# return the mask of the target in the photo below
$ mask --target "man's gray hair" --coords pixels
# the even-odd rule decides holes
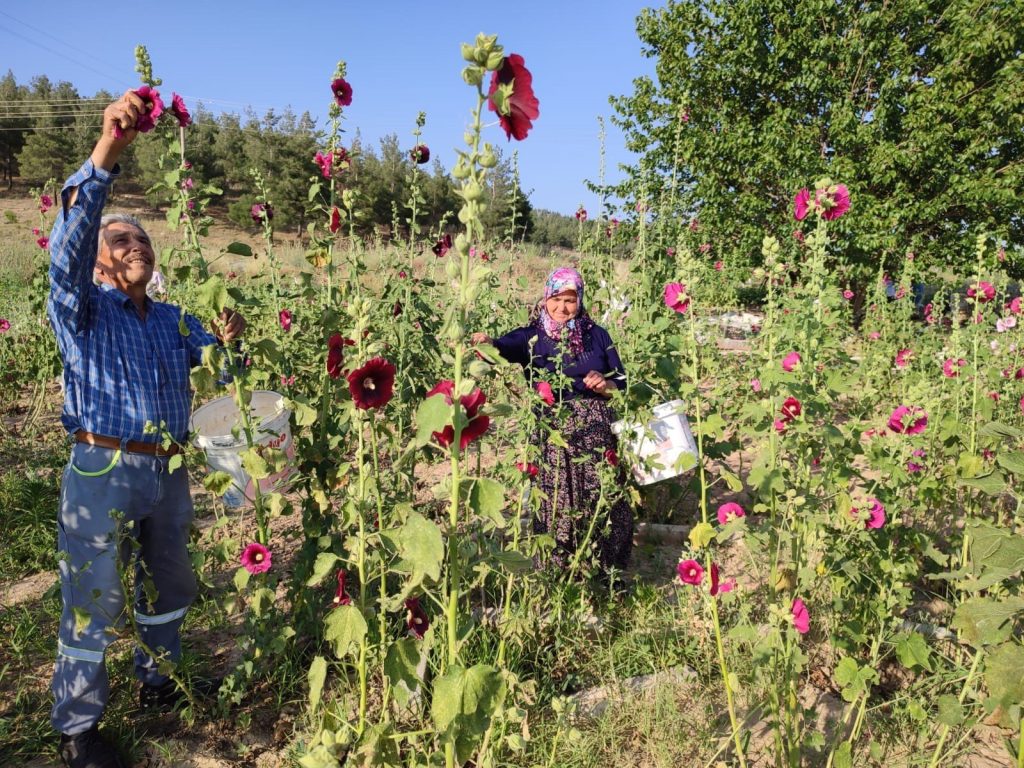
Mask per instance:
[[[101,219],[99,231],[101,236],[104,229],[111,224],[117,223],[130,225],[137,228],[145,234],[145,230],[141,222],[136,216],[126,213],[112,213],[103,215]]]

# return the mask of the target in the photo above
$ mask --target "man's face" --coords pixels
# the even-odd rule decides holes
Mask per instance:
[[[113,222],[102,231],[96,267],[101,280],[127,293],[130,287],[139,285],[146,287],[154,271],[155,257],[150,239],[141,229],[126,223]]]

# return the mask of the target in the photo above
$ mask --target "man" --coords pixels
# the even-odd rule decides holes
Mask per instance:
[[[58,543],[63,607],[52,688],[55,698],[51,721],[61,734],[61,757],[68,768],[123,768],[126,764],[97,731],[110,692],[103,654],[125,622],[125,597],[119,572],[132,552],[131,540],[139,542],[134,619],[143,641],[159,658],[136,651],[136,673],[142,682],[140,702],[144,709],[172,704],[180,695],[173,681],[159,671],[159,660],[177,662],[180,657],[180,626],[197,590],[186,545],[193,515],[186,470],[170,471],[170,461],[187,437],[191,405],[190,368],[200,363],[203,346],[238,338],[246,324],[238,314],[225,311],[211,336],[193,316],[183,315],[188,336],[179,331],[180,309],[150,300],[145,293],[156,263],[152,243],[136,219],[125,215],[100,217],[112,182],[119,172],[116,160],[137,135],[135,124],[147,105],[130,90],[104,110],[102,133],[88,161],[66,182],[51,239],[49,315],[64,364],[65,403],[61,417],[73,443],[70,460],[63,474],[58,523]],[[146,429],[147,424],[158,426],[176,442],[163,449],[164,434]],[[155,599],[141,588],[148,578],[156,589]]]

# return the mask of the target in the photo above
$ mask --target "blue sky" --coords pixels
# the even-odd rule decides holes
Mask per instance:
[[[662,3],[633,0],[483,2],[378,0],[374,2],[229,2],[181,0],[175,3],[96,4],[59,0],[41,6],[37,0],[5,0],[0,10],[0,71],[12,70],[20,84],[39,74],[73,83],[84,97],[103,89],[118,93],[139,82],[134,70],[134,45],[146,44],[165,91],[182,93],[189,105],[201,100],[210,110],[242,113],[248,105],[258,114],[290,106],[298,115],[307,110],[325,126],[332,72],[338,59],[345,59],[355,97],[346,112],[346,128],[370,143],[391,132],[411,146],[415,117],[421,109],[428,114],[423,140],[449,169],[474,102],[473,90],[461,81],[460,42],[471,42],[479,31],[497,35],[507,51],[522,54],[533,76],[541,114],[527,140],[509,144],[496,124],[486,130],[486,139],[506,150],[518,149],[522,184],[534,206],[570,214],[581,202],[593,213],[599,212],[598,200],[585,189],[584,179],[597,180],[600,161],[598,117],[605,116],[607,177],[617,179],[617,164],[632,161],[611,121],[608,96],[631,92],[634,77],[653,73],[653,62],[642,57],[634,21],[641,8]]]

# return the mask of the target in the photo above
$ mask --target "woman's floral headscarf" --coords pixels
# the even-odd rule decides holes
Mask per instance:
[[[563,333],[571,356],[575,358],[580,356],[584,348],[584,336],[592,327],[593,323],[586,311],[584,301],[584,284],[581,275],[573,268],[561,267],[551,272],[545,282],[544,295],[538,306],[533,324],[544,331],[549,337],[557,341],[563,340]],[[564,323],[557,322],[547,313],[546,300],[550,297],[567,290],[575,290],[578,301],[578,309],[576,315]]]

